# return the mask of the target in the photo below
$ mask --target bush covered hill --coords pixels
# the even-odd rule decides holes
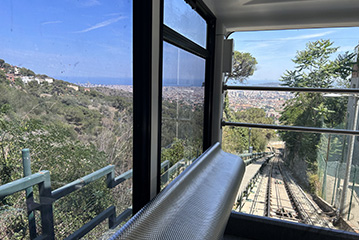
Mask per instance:
[[[15,67],[0,59],[0,185],[22,177],[21,149],[29,148],[31,153],[32,171],[49,170],[51,174],[52,188],[55,189],[74,180],[109,164],[114,164],[118,175],[132,168],[132,94],[124,91],[105,88],[86,88],[63,81],[50,78],[45,75],[37,75],[29,69]],[[71,194],[63,200],[56,202],[54,212],[57,238],[62,239],[85,223],[94,216],[114,203],[123,209],[131,204],[131,182],[127,181],[111,192],[105,187],[102,179],[83,190]],[[25,202],[22,193],[2,199],[0,205],[0,239],[28,238]]]

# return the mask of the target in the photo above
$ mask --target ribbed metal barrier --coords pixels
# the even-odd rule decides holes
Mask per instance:
[[[220,147],[219,142],[204,153],[187,168],[159,194],[149,203],[127,222],[123,227],[110,238],[111,240],[120,239],[135,240],[146,239],[221,239],[229,217],[234,202],[236,198],[240,183],[244,174],[245,165],[242,159],[235,155],[223,152]]]

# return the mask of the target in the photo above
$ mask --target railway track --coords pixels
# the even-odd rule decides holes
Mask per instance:
[[[288,171],[282,166],[282,162],[278,156],[274,157],[262,171],[248,196],[246,202],[242,207],[241,211],[251,214],[265,216],[284,220],[304,223],[317,226],[334,228],[327,217],[319,208],[305,193],[294,180]]]

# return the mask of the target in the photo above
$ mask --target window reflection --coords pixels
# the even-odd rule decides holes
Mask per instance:
[[[183,162],[183,166],[202,153],[203,123],[204,93],[205,65],[205,60],[167,43],[164,43],[163,54],[163,79],[162,122],[162,140],[161,145],[162,149],[161,158],[162,162],[168,159],[171,167],[179,162]]]
[[[164,24],[176,31],[195,42],[201,46],[206,48],[206,43],[207,25],[204,19],[188,5],[185,1],[181,0],[164,0]]]

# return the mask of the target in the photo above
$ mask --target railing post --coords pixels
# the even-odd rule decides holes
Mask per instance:
[[[322,190],[322,198],[327,201],[326,196],[326,191],[327,175],[327,162],[325,162],[325,167],[323,179]]]
[[[111,171],[111,172],[107,174],[106,178],[106,182],[107,188],[112,188],[114,187],[114,183],[115,175],[114,171]]]
[[[30,211],[32,203],[33,204],[34,203],[33,198],[33,189],[34,188],[30,187],[25,190],[26,192],[26,198],[27,212],[29,229],[30,235],[30,239],[35,239],[37,236],[36,227],[35,216],[33,211]],[[31,162],[29,149],[23,149],[22,152],[22,157],[23,171],[24,177],[30,176],[32,174],[31,169]]]
[[[55,239],[54,232],[53,210],[52,205],[53,200],[51,190],[51,185],[50,174],[51,173],[47,172],[43,174],[45,174],[45,178],[44,182],[40,183],[39,186],[40,203],[41,207],[40,210],[41,214],[42,234],[46,235],[46,239],[53,240]]]
[[[169,166],[169,162],[170,161],[166,160],[166,163],[163,168],[164,169],[164,173],[162,177],[162,182],[161,184],[163,185],[168,183],[169,179],[169,171],[168,173]]]
[[[339,162],[338,162],[336,167],[335,178],[334,184],[333,187],[333,192],[332,194],[331,205],[335,204],[334,203],[334,197],[336,193],[336,188],[337,190],[336,185],[337,181],[339,172]]]
[[[353,196],[355,184],[356,176],[357,166],[355,166],[354,169],[354,173],[352,187],[351,196],[350,200],[348,213],[347,220],[349,220],[350,216],[351,209]]]

